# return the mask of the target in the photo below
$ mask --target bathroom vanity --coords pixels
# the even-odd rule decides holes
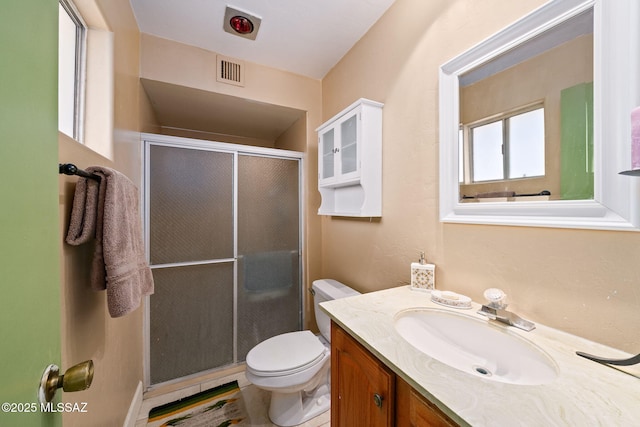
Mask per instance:
[[[557,426],[594,425],[621,426],[636,425],[640,417],[640,366],[613,368],[577,356],[574,352],[579,351],[615,358],[630,357],[626,353],[538,324],[534,330],[527,332],[492,321],[476,313],[481,306],[473,302],[471,309],[454,309],[435,304],[430,299],[430,294],[412,291],[405,286],[324,303],[320,306],[332,318],[332,425],[403,426],[449,426],[453,425],[494,426],[542,425]],[[446,353],[432,357],[423,346],[421,351],[405,332],[401,335],[398,331],[399,320],[410,314],[423,312],[461,320],[504,336],[508,344],[502,355],[504,360],[524,357],[518,352],[531,350],[542,358],[543,365],[552,370],[552,374],[539,378],[526,372],[512,376],[502,373],[511,369],[494,361],[492,376],[482,369],[464,370],[448,359]],[[539,369],[526,356],[525,369],[531,362],[531,370]],[[443,328],[439,331],[446,336],[457,332]],[[511,342],[524,346],[520,350],[510,347]]]
[[[429,401],[423,397],[405,381],[360,344],[336,323],[332,323],[332,379],[331,426],[366,426],[371,427],[396,426],[458,426],[455,422]]]

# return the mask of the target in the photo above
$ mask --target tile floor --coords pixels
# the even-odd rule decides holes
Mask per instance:
[[[147,423],[148,413],[153,408],[197,393],[236,380],[238,381],[242,394],[245,406],[248,412],[249,422],[245,425],[249,427],[271,427],[276,425],[271,423],[268,417],[269,393],[254,386],[245,378],[244,371],[230,375],[180,389],[175,391],[150,398],[143,401],[141,410],[135,425],[137,427],[145,427]],[[301,427],[330,427],[330,410],[323,414],[299,426]]]

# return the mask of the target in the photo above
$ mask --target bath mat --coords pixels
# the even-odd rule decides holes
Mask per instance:
[[[235,425],[248,425],[246,410],[242,399],[242,395],[237,381],[234,381],[183,399],[154,408],[150,411],[147,427],[177,426],[184,427],[225,427]]]

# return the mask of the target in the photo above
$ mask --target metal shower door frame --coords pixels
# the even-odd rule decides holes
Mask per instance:
[[[150,264],[150,216],[149,212],[150,200],[150,154],[151,146],[160,146],[227,153],[233,155],[233,175],[232,179],[233,191],[233,258],[162,264],[151,266],[152,270],[159,268],[201,265],[233,262],[233,361],[231,365],[224,366],[159,383],[151,384],[150,357],[150,296],[145,297],[143,324],[143,366],[144,390],[147,391],[178,382],[194,378],[226,368],[238,365],[238,341],[237,337],[238,327],[238,159],[240,155],[245,155],[298,161],[299,234],[298,251],[300,255],[299,262],[299,281],[300,303],[298,308],[300,325],[304,325],[304,264],[305,254],[303,250],[304,246],[304,190],[305,186],[303,170],[304,166],[305,154],[301,152],[243,145],[153,134],[143,133],[141,137],[142,163],[142,190],[141,199],[143,220],[145,252],[147,260]]]

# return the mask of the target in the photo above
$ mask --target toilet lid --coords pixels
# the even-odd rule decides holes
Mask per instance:
[[[322,359],[327,349],[314,334],[309,331],[298,331],[279,335],[268,339],[258,344],[247,354],[246,361],[249,368],[256,374],[266,376],[292,374],[303,370],[313,365]]]

